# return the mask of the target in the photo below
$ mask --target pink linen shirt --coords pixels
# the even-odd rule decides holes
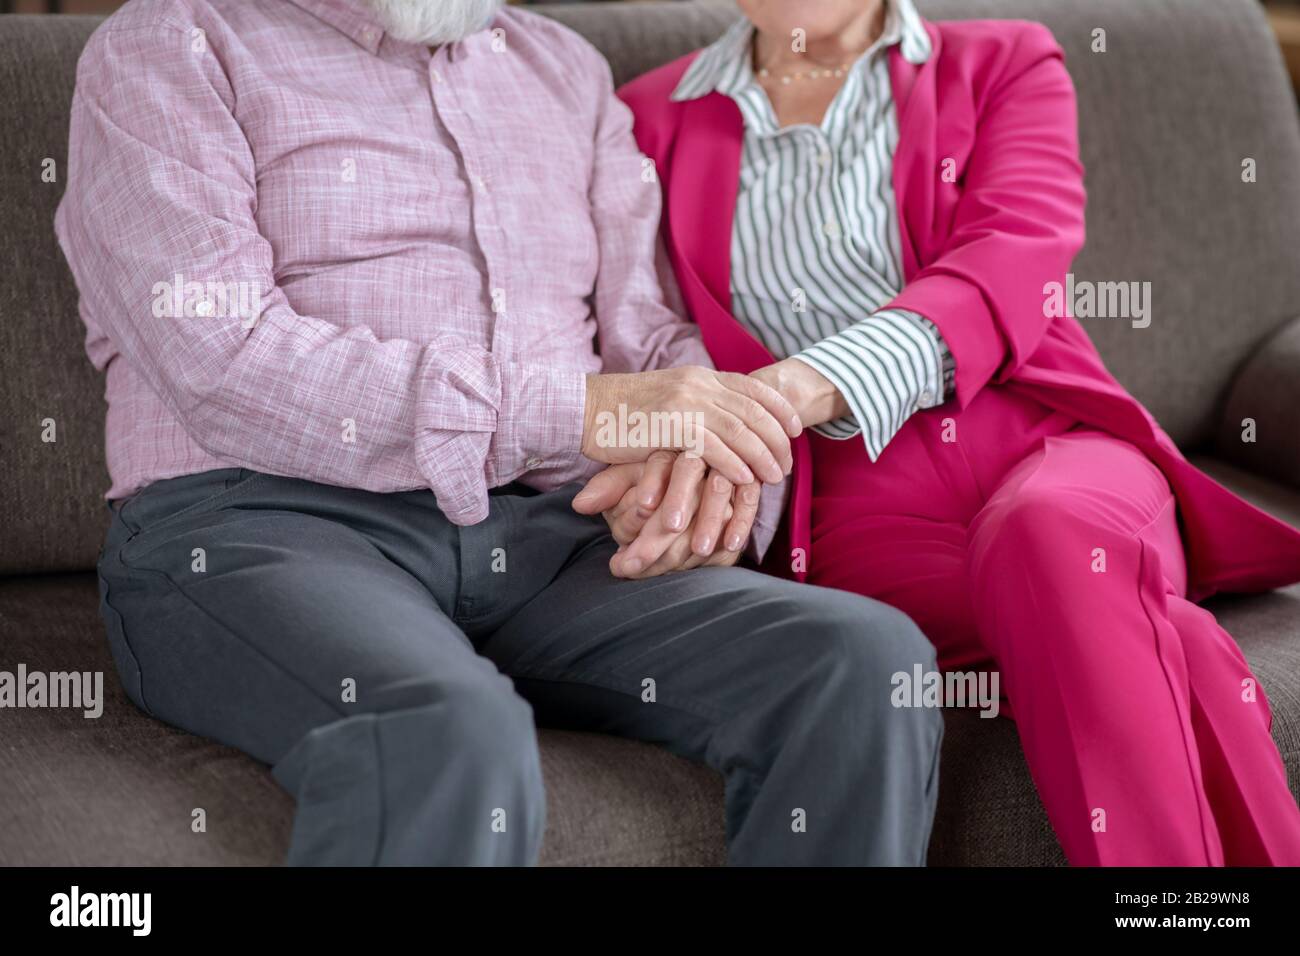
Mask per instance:
[[[80,59],[73,105],[67,191],[56,216],[56,232],[78,283],[89,356],[106,373],[109,498],[121,498],[158,479],[234,466],[380,492],[429,488],[451,522],[471,525],[487,516],[488,489],[517,479],[544,491],[597,470],[579,451],[587,374],[711,363],[694,327],[665,305],[656,268],[659,187],[632,139],[630,112],[615,96],[604,58],[576,34],[541,16],[506,7],[484,31],[436,50],[387,37],[358,0],[133,0],[96,31]]]

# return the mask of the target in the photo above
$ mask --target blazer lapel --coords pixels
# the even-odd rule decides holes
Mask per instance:
[[[685,104],[677,139],[669,195],[669,222],[671,235],[684,258],[712,296],[725,312],[730,312],[730,240],[737,192],[744,122],[735,103],[724,95],[714,92]]]
[[[682,290],[712,356],[719,369],[744,373],[775,362],[773,355],[732,316],[730,289],[730,251],[743,136],[743,122],[738,108],[730,98],[716,92],[685,103],[666,187],[668,199],[667,221],[669,241]]]

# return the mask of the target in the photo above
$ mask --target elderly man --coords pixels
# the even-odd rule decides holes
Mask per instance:
[[[545,815],[533,720],[653,741],[726,774],[729,857],[733,863],[922,864],[934,803],[941,722],[935,711],[890,707],[891,674],[933,664],[933,650],[904,615],[859,597],[764,577],[733,566],[754,516],[760,482],[781,482],[800,423],[779,395],[743,377],[712,372],[695,329],[664,306],[654,264],[659,195],[600,55],[554,22],[479,0],[133,0],[94,34],[80,61],[72,120],[69,183],[55,226],[79,286],[90,357],[107,375],[111,526],[100,566],[103,609],[118,670],[133,702],[162,720],[233,745],[268,763],[298,803],[289,862],[523,864],[537,859]],[[602,441],[601,420],[640,413],[680,415],[722,501],[707,519],[726,543],[694,571],[620,581],[607,567],[618,546],[604,520],[575,512],[577,485],[607,464],[628,469],[627,488],[652,452],[661,469],[686,439]]]

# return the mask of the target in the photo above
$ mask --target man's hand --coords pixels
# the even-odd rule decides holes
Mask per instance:
[[[738,560],[756,515],[761,492],[757,482],[737,488],[717,471],[710,472],[699,460],[666,452],[656,452],[643,464],[614,466],[595,476],[575,499],[574,510],[591,515],[602,511],[621,550],[610,560],[611,573],[619,577],[644,578],[705,565],[732,565]]]
[[[688,459],[701,459],[735,484],[746,485],[758,480],[778,484],[793,466],[790,439],[799,435],[803,427],[793,407],[778,391],[752,377],[695,367],[684,367],[631,374],[594,374],[587,377],[586,407],[581,451],[587,458],[615,465],[642,460],[654,449],[689,451]],[[630,441],[611,440],[605,424],[629,420],[634,414],[646,421],[675,421],[676,427],[642,429],[639,437],[654,444],[633,446]]]

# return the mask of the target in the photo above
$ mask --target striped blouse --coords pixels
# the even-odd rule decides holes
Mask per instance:
[[[734,99],[743,115],[745,132],[730,255],[732,308],[736,318],[778,358],[794,357],[824,374],[845,397],[850,414],[815,428],[828,438],[845,439],[861,434],[873,462],[914,411],[942,404],[953,388],[954,360],[935,326],[916,313],[883,307],[903,289],[901,240],[892,180],[892,163],[898,136],[886,50],[897,43],[910,63],[925,62],[932,46],[911,0],[888,0],[884,33],[854,64],[819,126],[801,124],[782,128],[751,67],[752,25],[743,18],[693,61],[671,97],[681,102],[717,91]]]

